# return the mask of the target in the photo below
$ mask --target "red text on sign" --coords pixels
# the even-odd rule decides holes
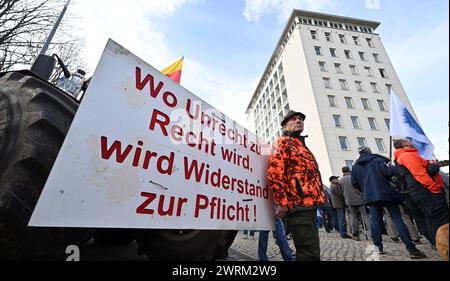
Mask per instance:
[[[175,216],[179,217],[182,213],[183,205],[189,200],[186,198],[176,198],[172,196],[166,199],[164,195],[158,195],[154,193],[140,192],[142,197],[146,198],[142,204],[137,207],[136,212],[138,214],[150,214],[150,215],[154,214],[156,205],[157,205],[157,212],[159,216],[174,216],[174,210],[176,209]],[[153,205],[153,203],[156,199],[156,201]]]

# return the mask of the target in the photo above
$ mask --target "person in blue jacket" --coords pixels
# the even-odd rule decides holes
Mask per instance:
[[[364,202],[369,208],[370,216],[371,234],[374,245],[378,247],[380,254],[384,253],[383,248],[381,230],[383,221],[383,207],[386,207],[392,219],[394,224],[399,232],[401,240],[405,245],[412,259],[426,258],[425,254],[416,248],[412,240],[407,228],[402,219],[399,206],[402,201],[400,192],[392,185],[390,179],[398,172],[397,167],[391,165],[389,159],[383,156],[372,153],[369,147],[363,146],[358,149],[360,156],[352,169],[351,180],[352,185],[363,193],[363,198]]]

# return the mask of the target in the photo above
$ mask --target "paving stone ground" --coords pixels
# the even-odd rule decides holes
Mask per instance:
[[[414,261],[409,255],[403,243],[391,241],[388,236],[383,235],[383,243],[386,254],[382,255],[377,254],[373,246],[371,239],[367,240],[361,234],[361,241],[355,241],[351,239],[341,239],[338,232],[326,233],[323,228],[319,230],[321,253],[321,261],[366,261],[370,260],[391,261]],[[229,251],[229,256],[228,260],[237,261],[258,261],[257,251],[258,247],[258,232],[255,233],[255,239],[244,239],[244,233],[240,231]],[[421,250],[427,255],[427,259],[421,259],[418,261],[442,261],[437,251],[433,249],[429,242],[422,238],[421,244],[417,244],[417,248]],[[271,233],[269,239],[267,255],[270,261],[282,261],[281,255],[278,247]],[[291,248],[295,251],[293,240],[289,240]]]

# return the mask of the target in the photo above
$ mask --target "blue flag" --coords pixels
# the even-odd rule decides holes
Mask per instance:
[[[420,155],[424,158],[428,160],[435,160],[434,152],[434,147],[431,142],[425,134],[421,127],[411,114],[406,107],[391,88],[390,95],[390,135],[394,138],[405,138],[411,141],[414,146],[418,149]]]

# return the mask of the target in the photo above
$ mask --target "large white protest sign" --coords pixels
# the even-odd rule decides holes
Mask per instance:
[[[88,89],[76,115],[30,220],[29,226],[68,227],[149,228],[193,229],[242,229],[265,230],[273,229],[273,197],[266,184],[267,152],[268,147],[245,129],[113,41],[109,40]]]

